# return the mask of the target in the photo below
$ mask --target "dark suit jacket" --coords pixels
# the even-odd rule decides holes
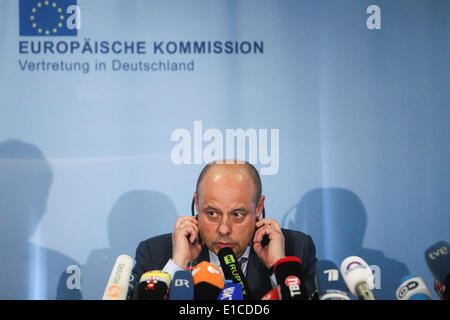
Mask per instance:
[[[172,247],[171,234],[165,234],[142,241],[137,248],[135,258],[136,262],[132,273],[137,284],[142,274],[148,271],[155,270],[161,270],[172,256]],[[309,296],[316,290],[315,279],[315,273],[316,253],[314,244],[311,237],[301,232],[286,229],[282,229],[285,240],[285,252],[286,256],[296,256],[302,261],[304,270],[304,280]],[[247,273],[246,277],[249,287],[254,299],[259,299],[272,289],[269,271],[251,247],[247,268]],[[205,245],[196,261],[209,261],[208,249]],[[134,290],[133,298],[137,299],[137,290]]]

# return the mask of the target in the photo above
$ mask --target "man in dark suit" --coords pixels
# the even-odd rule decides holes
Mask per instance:
[[[224,247],[231,247],[238,260],[245,275],[253,298],[259,299],[277,285],[271,270],[276,261],[287,256],[298,256],[303,263],[305,283],[309,296],[315,291],[315,246],[310,236],[297,231],[282,229],[276,220],[261,218],[265,198],[262,194],[261,180],[257,171],[250,163],[234,160],[222,160],[208,164],[202,171],[198,179],[194,200],[198,216],[182,216],[177,219],[172,233],[154,237],[140,243],[136,251],[136,263],[133,269],[133,275],[137,282],[144,272],[152,270],[162,270],[172,275],[177,271],[186,269],[189,261],[208,261],[220,267],[217,252]],[[263,238],[268,238],[268,245],[263,244]],[[136,289],[133,296],[137,297]]]

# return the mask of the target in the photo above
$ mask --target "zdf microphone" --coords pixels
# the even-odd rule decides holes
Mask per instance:
[[[356,296],[361,300],[375,300],[372,291],[374,287],[374,277],[372,271],[366,262],[361,258],[357,256],[351,256],[344,259],[341,264],[340,269],[341,273],[346,284],[351,293]]]
[[[335,263],[329,260],[320,260],[316,262],[316,287],[318,288],[319,300],[350,300],[347,290],[346,286]]]
[[[400,278],[400,285],[396,291],[396,296],[398,300],[432,300],[431,295],[425,283],[422,278],[418,277],[414,277],[410,275]]]
[[[194,285],[194,300],[216,300],[221,290],[224,286],[224,280],[221,272],[219,268],[208,262],[204,261],[200,263],[193,269],[192,274]]]
[[[137,300],[167,300],[168,290],[170,285],[171,279],[169,274],[160,270],[155,270],[144,273],[141,277],[138,287]]]
[[[294,256],[291,256],[280,259],[275,263],[273,267],[276,280],[280,288],[280,296],[281,300],[307,300],[308,296],[304,282],[303,275],[303,266],[300,259]]]
[[[134,261],[130,256],[126,255],[120,255],[116,260],[114,265],[106,287],[103,296],[102,300],[126,300],[128,291],[130,276],[132,269]]]

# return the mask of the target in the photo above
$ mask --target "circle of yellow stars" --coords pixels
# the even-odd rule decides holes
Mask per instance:
[[[33,29],[34,28],[38,30],[36,31],[40,34],[50,35],[51,34],[57,34],[58,30],[59,29],[63,27],[63,23],[64,17],[63,11],[61,7],[58,7],[56,2],[52,2],[47,0],[43,1],[41,1],[36,4],[36,6],[31,9],[30,21],[31,21]],[[35,15],[39,9],[43,8],[47,8],[45,7],[51,7],[55,9],[59,15],[59,20],[60,20],[55,27],[48,29],[44,29],[40,27],[39,26],[36,22],[36,17]]]

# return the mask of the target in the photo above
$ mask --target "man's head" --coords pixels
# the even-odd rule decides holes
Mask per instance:
[[[255,230],[256,218],[260,216],[264,205],[264,196],[261,196],[261,181],[255,168],[250,163],[234,160],[218,161],[208,164],[203,170],[198,179],[196,191],[194,195],[195,202],[198,214],[200,236],[209,249],[216,253],[224,246],[231,246],[237,257],[241,256],[251,241]]]

